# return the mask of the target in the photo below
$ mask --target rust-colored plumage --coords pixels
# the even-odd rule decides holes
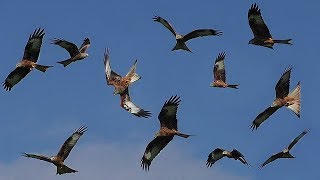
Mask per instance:
[[[160,129],[155,135],[155,137],[147,146],[143,156],[141,160],[141,167],[145,170],[149,170],[152,161],[168,143],[172,140],[175,135],[177,135],[184,138],[187,138],[191,135],[184,134],[179,132],[178,130],[177,121],[177,116],[176,118],[177,111],[180,101],[180,97],[176,96],[171,96],[170,99],[165,102],[158,116],[158,118],[160,122]]]
[[[290,67],[285,70],[280,79],[277,83],[275,88],[276,94],[276,98],[273,102],[271,106],[269,107],[264,111],[258,115],[252,123],[251,128],[252,130],[256,129],[270,116],[280,108],[284,106],[290,109],[300,118],[300,90],[301,92],[300,82],[298,82],[297,86],[289,93],[290,76],[292,68]]]
[[[35,30],[31,35],[30,33],[29,39],[25,47],[24,54],[22,60],[17,64],[15,69],[8,75],[3,84],[4,89],[7,91],[11,91],[14,85],[15,85],[19,82],[30,72],[35,68],[39,70],[39,71],[46,72],[46,70],[53,66],[46,66],[37,64],[38,58],[39,56],[42,43],[42,40],[45,34],[43,29],[40,28]]]
[[[56,156],[49,157],[41,155],[34,154],[24,153],[22,155],[29,158],[33,158],[49,162],[53,164],[57,167],[57,172],[55,173],[60,175],[66,173],[74,173],[78,171],[72,169],[65,165],[64,164],[65,159],[67,158],[70,153],[72,149],[76,144],[79,139],[83,134],[83,133],[87,131],[87,127],[86,126],[82,126],[74,132],[64,143]]]
[[[288,44],[292,45],[290,41],[292,39],[278,40],[273,39],[268,28],[263,19],[259,8],[257,4],[255,3],[256,4],[252,4],[251,7],[248,12],[248,17],[249,25],[254,35],[254,38],[249,41],[249,44],[252,44],[262,46],[273,49],[273,45],[276,43],[283,44]]]

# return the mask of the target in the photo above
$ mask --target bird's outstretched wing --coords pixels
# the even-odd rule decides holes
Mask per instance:
[[[279,152],[279,153],[273,155],[266,160],[261,166],[262,167],[263,167],[268,164],[272,162],[277,159],[281,158],[283,156],[283,152]]]
[[[116,73],[111,69],[110,62],[110,55],[109,55],[110,53],[108,48],[107,48],[104,55],[104,62],[105,70],[106,80],[108,85],[114,85],[116,81],[120,81],[122,77]]]
[[[176,114],[177,116],[177,111],[179,104],[181,101],[179,96],[175,95],[176,96],[171,96],[170,99],[165,102],[162,108],[160,114],[159,112],[158,118],[160,122],[160,126],[162,127],[166,127],[169,129],[173,129],[178,130],[177,123],[177,119]]]
[[[252,123],[251,127],[249,127],[253,130],[256,130],[261,124],[275,112],[280,108],[278,107],[268,107],[267,109],[258,115]]]
[[[231,152],[232,156],[236,158],[237,160],[242,161],[240,162],[246,165],[250,165],[246,160],[241,152],[240,153],[237,149],[233,149]]]
[[[150,111],[149,111],[142,109],[133,103],[130,99],[129,93],[129,89],[127,88],[124,92],[120,94],[120,100],[121,100],[120,104],[122,108],[134,115],[138,117],[142,117],[146,118],[151,117],[151,115]]]
[[[25,47],[23,58],[23,60],[26,60],[31,61],[36,63],[38,59],[42,43],[42,40],[45,34],[44,31],[44,29],[38,28],[31,34],[27,43]]]
[[[305,135],[311,130],[307,129],[305,130],[301,133],[289,144],[288,148],[290,151],[292,147]]]
[[[41,155],[36,154],[22,153],[22,156],[30,158],[38,159],[44,161],[52,163],[52,161],[49,157]]]
[[[17,67],[11,72],[10,73],[5,80],[3,84],[4,89],[7,91],[11,91],[12,87],[19,82],[30,72],[31,72],[30,68],[22,67]]]
[[[57,155],[57,156],[62,158],[64,161],[67,158],[72,149],[76,144],[79,139],[83,134],[83,133],[87,131],[87,127],[86,126],[82,126],[76,130],[64,143],[60,149]]]
[[[170,30],[170,31],[175,37],[177,34],[176,32],[170,23],[166,20],[163,18],[159,16],[154,16],[153,20],[160,23],[164,26],[169,30]]]
[[[90,42],[89,38],[85,38],[80,48],[79,49],[80,54],[81,53],[85,53],[90,46]]]
[[[199,29],[195,30],[189,33],[184,36],[183,37],[183,41],[185,42],[191,39],[205,36],[221,36],[222,34],[222,32],[218,30],[208,29]]]
[[[150,142],[147,146],[143,156],[141,160],[141,167],[145,170],[149,170],[149,168],[153,159],[157,156],[160,152],[173,138],[173,136],[158,136]]]
[[[73,57],[78,54],[79,54],[79,50],[77,46],[73,43],[70,42],[63,39],[59,39],[55,38],[52,42],[52,44],[58,45],[63,48],[67,50],[71,57]]]
[[[293,67],[288,67],[282,75],[278,82],[277,83],[275,87],[276,95],[277,98],[282,98],[286,97],[289,93],[290,77],[291,72],[292,68]]]
[[[136,67],[137,61],[136,59],[133,65],[128,72],[125,77],[129,79],[130,83],[132,83],[137,81],[142,78],[140,77],[142,76],[139,76],[136,72]]]
[[[226,82],[226,78],[225,65],[224,60],[226,55],[225,52],[221,52],[223,53],[219,53],[218,57],[216,58],[213,70],[214,78],[214,80],[220,80],[224,82]]]
[[[257,4],[255,3],[256,4],[252,4],[251,7],[248,12],[248,17],[249,25],[253,33],[255,38],[261,39],[265,39],[272,38],[272,37],[267,26],[262,18],[260,10]]]
[[[207,167],[212,167],[213,164],[217,161],[224,157],[223,152],[226,150],[219,148],[217,148],[213,150],[208,156],[207,161],[206,163]]]

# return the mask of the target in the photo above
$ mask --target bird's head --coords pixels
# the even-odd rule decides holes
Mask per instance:
[[[155,139],[157,137],[161,135],[160,134],[159,132],[156,132],[154,136]]]
[[[210,82],[210,87],[216,87],[216,85],[213,81],[211,84]]]
[[[182,35],[178,34],[177,33],[175,38],[178,39],[182,39],[184,37]]]
[[[22,65],[22,63],[20,62],[16,64],[16,67],[21,67]]]
[[[255,44],[255,41],[256,40],[252,39],[247,43],[250,44]]]
[[[276,100],[272,102],[271,107],[279,107],[280,105],[279,106],[280,102],[279,104],[278,100]]]
[[[84,54],[85,57],[89,57],[89,54],[87,53]]]
[[[119,89],[115,89],[113,93],[115,95],[121,94],[123,91],[124,90]]]

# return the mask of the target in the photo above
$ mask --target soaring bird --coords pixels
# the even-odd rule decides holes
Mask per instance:
[[[114,91],[114,95],[120,94],[124,92],[131,84],[137,81],[142,78],[136,73],[136,67],[137,61],[136,59],[133,65],[130,69],[126,76],[122,77],[112,70],[111,71],[110,60],[110,54],[108,49],[106,49],[104,56],[104,64],[105,68],[106,80],[108,85],[113,85],[115,89]]]
[[[297,86],[289,93],[290,76],[292,68],[290,67],[285,70],[280,79],[277,83],[275,88],[276,94],[276,98],[272,103],[270,107],[269,107],[264,111],[258,115],[252,123],[251,128],[252,130],[256,129],[270,116],[280,108],[284,106],[290,109],[300,118],[300,90],[301,92],[300,82],[298,82]]]
[[[278,153],[274,154],[264,162],[261,166],[262,167],[263,167],[268,164],[272,162],[277,159],[282,158],[296,158],[294,157],[290,154],[290,151],[295,144],[306,134],[310,131],[307,129],[305,130],[294,139],[289,145],[289,146],[282,151]]]
[[[121,107],[129,112],[134,115],[138,117],[142,117],[147,118],[151,116],[151,115],[150,111],[147,111],[142,109],[133,103],[130,98],[129,93],[129,88],[127,87],[125,91],[120,94],[120,105]]]
[[[254,35],[254,38],[249,41],[249,44],[252,44],[262,46],[273,49],[273,45],[276,43],[283,44],[288,44],[292,45],[290,41],[293,39],[291,39],[277,40],[273,39],[266,24],[265,23],[261,15],[260,9],[259,8],[257,4],[255,3],[256,4],[252,4],[251,7],[248,12],[248,17],[249,25]]]
[[[88,57],[89,55],[87,52],[87,50],[90,46],[90,42],[89,38],[85,38],[80,48],[78,48],[75,44],[62,39],[59,39],[55,38],[52,43],[53,44],[57,45],[65,49],[69,52],[70,56],[70,58],[69,59],[58,62],[56,63],[59,63],[63,65],[65,67],[69,65],[71,63],[77,61],[82,60]]]
[[[82,126],[74,132],[64,143],[60,149],[57,155],[50,157],[45,156],[36,154],[23,153],[22,155],[29,158],[33,158],[41,160],[46,161],[53,164],[57,167],[57,172],[55,173],[60,175],[66,173],[73,173],[78,172],[75,170],[70,168],[64,164],[65,159],[67,158],[72,149],[76,144],[79,139],[83,134],[83,133],[87,131],[87,127],[86,126]]]
[[[214,80],[210,85],[211,87],[215,87],[226,88],[226,87],[238,89],[238,86],[240,85],[230,85],[226,83],[226,79],[225,62],[224,64],[225,56],[226,56],[225,52],[221,52],[223,53],[219,53],[218,57],[216,58],[213,70]]]
[[[184,50],[191,52],[191,50],[187,47],[188,46],[184,43],[191,39],[200,37],[205,36],[218,36],[222,35],[222,32],[218,30],[208,29],[198,29],[191,32],[185,35],[178,34],[171,25],[168,21],[159,16],[155,16],[153,19],[154,21],[159,22],[169,30],[174,35],[176,40],[176,44],[172,51],[181,49]]]
[[[152,161],[168,143],[172,140],[175,135],[177,135],[184,138],[188,138],[190,135],[185,134],[181,133],[178,131],[177,122],[177,116],[176,118],[177,111],[180,101],[180,97],[176,96],[171,96],[170,99],[165,102],[158,116],[158,118],[160,122],[160,129],[155,135],[155,137],[147,146],[143,156],[141,160],[141,167],[145,170],[149,170]]]
[[[246,165],[250,165],[245,159],[244,157],[238,150],[234,149],[231,152],[220,148],[217,148],[213,150],[208,156],[206,165],[208,166],[206,167],[212,167],[213,164],[217,161],[224,157],[232,158],[236,160],[238,160],[242,163]]]
[[[14,85],[15,85],[19,82],[30,72],[35,68],[45,73],[47,69],[54,66],[46,66],[37,64],[37,62],[39,55],[42,43],[42,40],[45,34],[44,29],[38,28],[31,35],[30,33],[29,39],[25,47],[24,54],[21,61],[17,64],[15,69],[8,75],[3,84],[3,86],[6,91],[10,91]]]

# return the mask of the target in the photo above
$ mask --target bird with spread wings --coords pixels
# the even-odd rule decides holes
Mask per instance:
[[[222,35],[222,32],[218,30],[210,29],[198,29],[191,32],[185,35],[182,35],[177,33],[169,22],[163,18],[159,16],[156,16],[152,19],[155,21],[160,23],[164,26],[174,35],[176,40],[176,44],[172,51],[182,49],[180,50],[185,50],[191,52],[191,51],[187,46],[185,43],[189,40],[192,39],[205,36],[218,36]]]
[[[131,84],[141,79],[141,75],[140,77],[136,72],[136,67],[137,61],[136,59],[133,65],[130,69],[128,73],[123,77],[119,75],[111,69],[110,62],[110,56],[109,49],[106,49],[104,56],[104,61],[106,80],[108,85],[113,85],[115,90],[113,94],[115,95],[123,93]]]
[[[258,115],[252,123],[251,128],[253,130],[257,129],[261,124],[275,112],[282,107],[286,107],[293,111],[300,119],[300,99],[301,89],[300,82],[298,82],[297,86],[289,93],[290,76],[292,68],[290,67],[285,70],[285,71],[277,83],[275,88],[276,94],[276,98],[272,103],[270,107],[269,107],[264,111]]]
[[[79,139],[83,134],[83,133],[87,131],[87,127],[86,126],[82,126],[74,132],[64,143],[60,149],[57,155],[50,157],[45,156],[36,154],[23,153],[22,155],[29,158],[33,158],[48,162],[54,164],[57,168],[57,172],[55,173],[60,175],[66,173],[73,173],[78,172],[75,170],[70,168],[64,164],[65,159],[67,158],[72,149],[76,144]]]
[[[207,167],[212,167],[213,164],[217,161],[224,157],[232,158],[236,160],[238,160],[242,163],[246,165],[250,165],[245,159],[244,157],[238,150],[234,149],[231,152],[220,148],[215,148],[208,156],[207,161],[206,163]]]
[[[292,45],[292,43],[290,41],[293,39],[289,39],[279,40],[273,39],[268,28],[263,19],[259,8],[257,4],[255,3],[256,4],[252,4],[251,7],[248,12],[248,17],[249,25],[253,33],[254,37],[254,38],[249,41],[249,44],[252,44],[262,46],[273,49],[273,45],[276,43],[283,44],[287,44]]]
[[[180,101],[180,97],[176,96],[171,96],[170,99],[165,102],[158,116],[158,117],[160,124],[160,130],[155,134],[155,138],[148,144],[141,160],[141,167],[145,170],[149,170],[152,161],[168,143],[172,140],[175,135],[185,138],[187,138],[191,135],[183,134],[178,131],[177,120],[177,111]]]
[[[120,106],[124,109],[131,113],[132,114],[138,117],[141,117],[146,118],[151,117],[151,115],[150,111],[149,111],[142,109],[133,103],[130,98],[129,93],[129,88],[125,88],[127,89],[122,93],[120,95]]]
[[[219,53],[218,57],[216,58],[213,70],[214,80],[210,85],[212,87],[226,88],[226,87],[238,89],[238,86],[240,85],[231,85],[226,83],[226,77],[225,64],[224,62],[226,54],[225,52],[221,52],[223,53]]]
[[[87,52],[87,50],[90,46],[90,42],[89,38],[85,38],[79,49],[75,44],[62,39],[59,39],[55,38],[52,43],[61,47],[68,51],[70,58],[69,59],[57,62],[58,63],[62,64],[65,67],[69,65],[71,63],[77,61],[82,60],[88,57],[89,55]]]
[[[37,64],[38,59],[42,43],[42,40],[45,34],[44,29],[38,28],[31,35],[30,33],[29,39],[25,47],[24,54],[21,61],[17,64],[15,69],[8,75],[3,84],[4,89],[7,91],[11,91],[14,85],[15,85],[19,82],[30,72],[35,68],[36,69],[45,73],[47,69],[54,66],[46,66]]]
[[[289,145],[289,146],[282,151],[278,153],[274,154],[269,158],[260,166],[261,168],[277,159],[282,158],[296,158],[290,154],[290,151],[297,142],[305,135],[309,132],[309,129],[307,129],[305,130],[296,137]]]

